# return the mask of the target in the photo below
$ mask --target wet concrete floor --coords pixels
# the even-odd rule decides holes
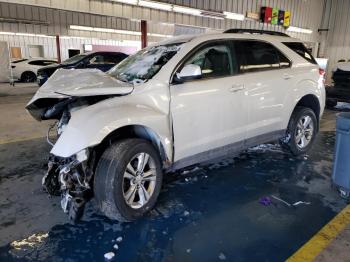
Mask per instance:
[[[114,261],[283,261],[299,248],[340,211],[346,204],[330,186],[334,141],[334,111],[327,111],[323,123],[327,123],[322,129],[312,150],[307,156],[296,158],[281,150],[278,145],[263,145],[244,152],[237,157],[228,158],[217,163],[199,166],[187,171],[168,175],[158,202],[154,210],[138,221],[130,223],[121,223],[109,220],[94,210],[92,201],[88,206],[82,221],[75,225],[70,223],[59,207],[60,197],[49,197],[41,191],[41,178],[45,171],[46,158],[49,150],[44,138],[8,143],[0,145],[0,261],[104,261],[104,253],[115,252]],[[291,203],[302,201],[310,203],[290,207],[278,200],[274,196]],[[113,248],[116,243],[119,249]]]

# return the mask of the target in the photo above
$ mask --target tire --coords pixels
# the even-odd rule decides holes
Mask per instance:
[[[297,156],[305,154],[312,146],[315,140],[318,128],[318,124],[316,116],[313,110],[309,108],[305,107],[297,106],[293,112],[289,122],[285,138],[281,140],[282,147],[289,149],[293,155]],[[305,128],[303,123],[304,129],[301,131],[300,126],[301,122],[306,124],[309,120],[311,124]],[[306,138],[298,140],[300,136]],[[308,119],[304,123],[303,119]]]
[[[142,139],[126,139],[117,142],[108,147],[102,155],[97,166],[94,178],[94,194],[97,205],[103,214],[110,218],[123,222],[132,221],[140,217],[148,211],[153,208],[161,189],[162,179],[162,168],[158,152],[150,142]],[[142,154],[150,156],[149,157],[142,173],[138,171],[137,165],[141,162]],[[151,174],[155,172],[155,176],[149,176],[148,179],[153,179],[148,181],[141,180],[146,178],[146,174]],[[142,201],[147,199],[146,192],[150,195],[147,201]],[[131,165],[131,169],[127,167],[129,163]],[[130,170],[134,171],[134,175],[129,175],[132,173]],[[136,192],[133,194],[128,194],[131,192]]]
[[[21,76],[21,82],[27,82],[25,83],[35,82],[37,78],[35,73],[30,71],[25,71],[27,72],[23,72]]]
[[[337,100],[335,99],[328,99],[327,98],[326,103],[327,108],[331,108],[330,109],[334,108],[337,104]]]

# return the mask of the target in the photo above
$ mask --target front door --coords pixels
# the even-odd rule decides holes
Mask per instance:
[[[244,110],[244,83],[240,82],[241,76],[237,75],[238,71],[237,64],[233,50],[233,43],[228,41],[215,41],[203,45],[195,49],[188,59],[179,67],[178,72],[186,65],[191,64],[200,65],[203,76],[199,79],[186,81],[182,83],[174,84],[170,85],[171,97],[171,109],[173,125],[174,139],[174,162],[183,159],[189,159],[197,156],[199,160],[203,160],[203,152],[208,158],[215,157],[217,151],[223,152],[227,151],[229,145],[237,147],[242,147],[245,136],[247,116],[246,110]]]

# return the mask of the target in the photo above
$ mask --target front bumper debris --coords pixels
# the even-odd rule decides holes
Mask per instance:
[[[68,158],[62,158],[51,155],[49,161],[48,166],[48,170],[42,180],[42,184],[45,191],[51,195],[61,195],[61,206],[64,212],[69,214],[69,217],[74,221],[79,220],[83,214],[85,203],[91,199],[92,195],[91,185],[92,173],[88,163],[88,150],[83,150],[72,157]]]

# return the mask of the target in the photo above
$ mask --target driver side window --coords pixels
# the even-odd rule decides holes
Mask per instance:
[[[234,70],[232,59],[231,49],[229,45],[225,43],[212,43],[201,48],[192,56],[185,62],[184,66],[191,64],[197,65],[201,68],[202,74],[202,78],[211,78],[227,76],[232,75]]]
[[[88,60],[87,65],[103,64],[104,64],[104,57],[101,55],[97,55]]]

